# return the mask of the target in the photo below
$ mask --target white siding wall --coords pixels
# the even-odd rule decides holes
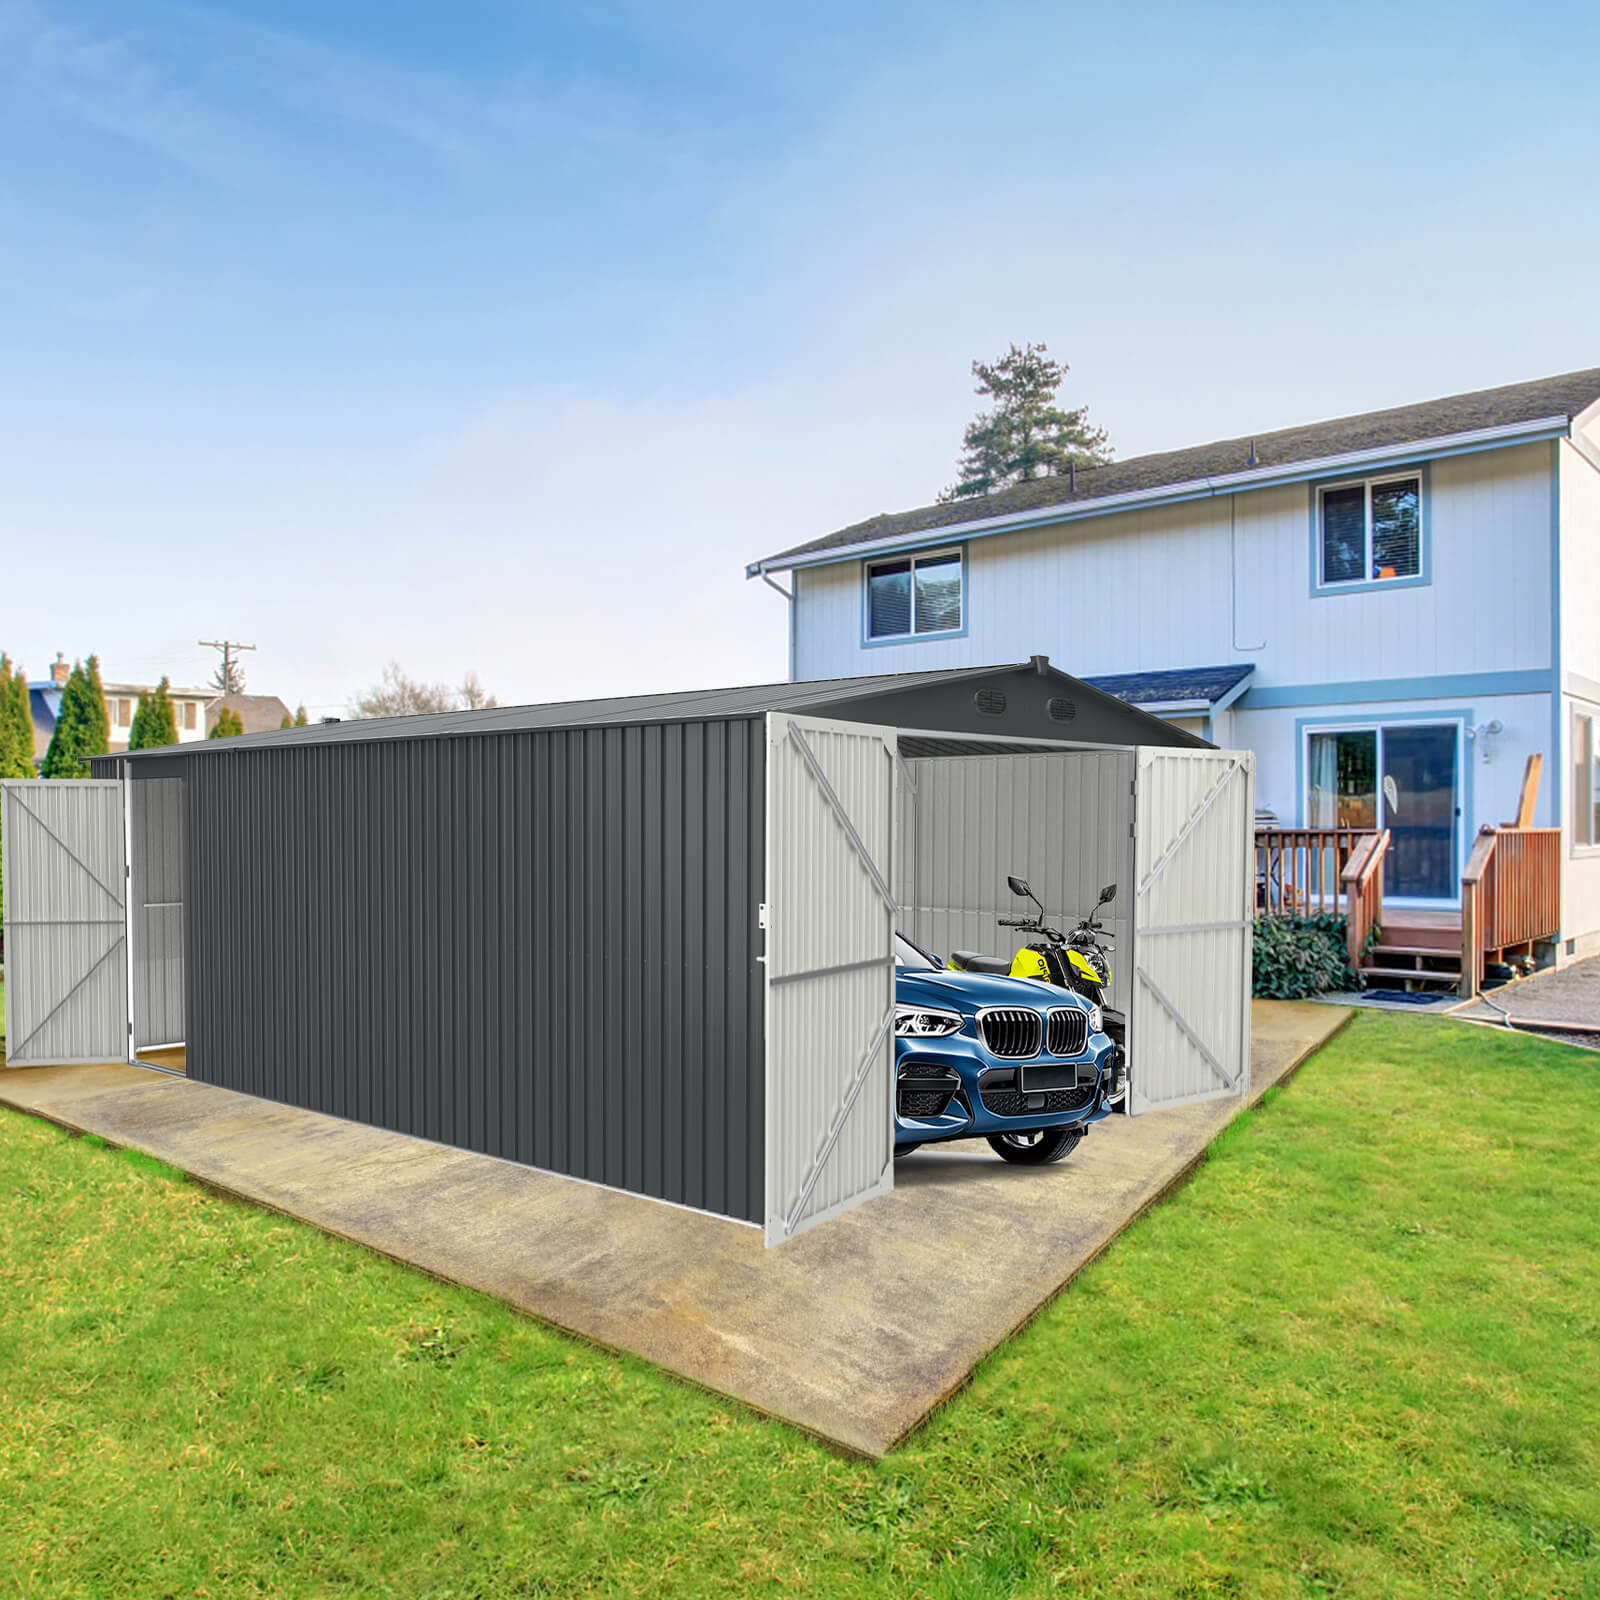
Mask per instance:
[[[814,678],[1012,661],[1043,650],[1064,670],[1082,676],[1240,661],[1257,663],[1256,687],[1538,669],[1551,666],[1552,452],[1544,443],[1435,461],[1430,469],[1431,584],[1329,597],[1311,596],[1310,489],[1304,484],[1241,493],[1234,508],[1236,575],[1230,583],[1229,500],[1210,499],[973,541],[969,547],[967,632],[962,638],[863,648],[860,560],[797,572],[795,677]]]
[[[1600,471],[1578,450],[1565,442],[1560,448],[1562,595],[1561,654],[1564,695],[1560,728],[1561,752],[1554,765],[1563,800],[1563,931],[1577,957],[1600,954],[1600,850],[1573,846],[1571,793],[1573,781],[1572,716],[1575,710],[1600,717]],[[1600,453],[1600,422],[1585,430],[1586,443]]]

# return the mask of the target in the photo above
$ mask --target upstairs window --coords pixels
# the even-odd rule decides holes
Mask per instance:
[[[1318,491],[1319,583],[1322,587],[1416,579],[1422,572],[1422,487],[1420,475],[1410,474],[1327,486]]]
[[[945,551],[872,563],[866,566],[867,635],[872,640],[961,631],[963,624],[963,580],[961,551]]]

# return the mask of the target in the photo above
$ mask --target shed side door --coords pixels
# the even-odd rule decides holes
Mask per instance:
[[[1253,757],[1249,752],[1177,750],[1142,746],[1136,754],[1134,969],[1128,1048],[1130,1063],[1130,1111],[1136,1113],[1246,1092],[1249,1083],[1252,916]]]
[[[3,874],[6,954],[6,1061],[11,1066],[123,1061],[129,1054],[125,844],[123,785],[119,780],[12,780],[0,785],[0,870]]]
[[[765,1240],[772,1245],[892,1187],[892,1098],[894,992],[892,858],[895,759],[892,734],[772,712],[768,719],[766,923]]]

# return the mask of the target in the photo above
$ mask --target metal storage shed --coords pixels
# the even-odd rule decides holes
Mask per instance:
[[[1242,1090],[1248,1069],[1251,758],[1215,749],[1033,659],[1018,665],[338,723],[100,759],[89,784],[7,783],[4,822],[11,1064],[124,1057],[182,1039],[193,1078],[759,1224],[774,1243],[892,1186],[893,928],[928,943],[993,945],[1006,872],[1028,874],[1054,911],[1084,908],[1101,881],[1119,881],[1120,955],[1137,1110]]]

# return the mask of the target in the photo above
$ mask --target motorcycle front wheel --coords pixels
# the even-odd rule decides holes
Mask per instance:
[[[996,1154],[1006,1161],[1018,1164],[1038,1165],[1049,1164],[1062,1160],[1074,1150],[1083,1136],[1083,1128],[1060,1128],[989,1136],[987,1141]]]

